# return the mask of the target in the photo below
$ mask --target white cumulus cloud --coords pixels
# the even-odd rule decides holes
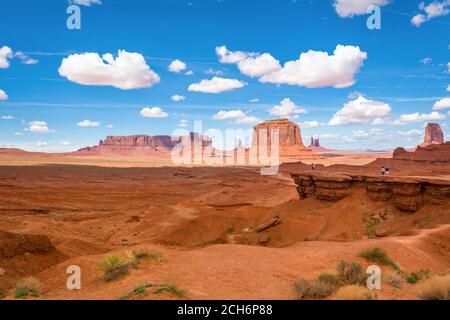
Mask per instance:
[[[298,117],[298,114],[306,114],[307,110],[304,108],[298,106],[288,98],[285,98],[277,105],[273,107],[268,111],[272,115],[281,117],[294,118]]]
[[[175,73],[179,73],[187,69],[187,64],[182,61],[177,59],[173,61],[172,61],[170,65],[169,66],[168,70],[171,72]]]
[[[28,132],[36,133],[40,134],[53,132],[53,130],[49,129],[48,124],[44,121],[32,121],[28,123],[28,128],[25,129],[25,131],[30,131]]]
[[[13,52],[12,49],[7,46],[2,46],[4,47],[0,48],[0,69],[5,69],[9,68],[9,58],[10,60],[13,56]]]
[[[407,124],[412,123],[417,123],[442,120],[446,118],[446,116],[436,111],[435,111],[428,114],[422,114],[418,112],[410,114],[404,114],[400,116],[400,118],[394,121],[394,124],[399,125]]]
[[[450,5],[450,0],[446,0],[442,1],[434,1],[426,5],[424,1],[419,4],[419,9],[423,12],[416,15],[412,18],[411,23],[417,27],[420,27],[423,23],[432,19],[436,17],[449,15],[450,11],[449,9]]]
[[[20,59],[20,60],[22,64],[31,65],[39,63],[40,62],[36,59],[32,58],[25,54],[21,51],[16,51],[18,52],[14,53],[14,57]]]
[[[77,126],[82,127],[97,127],[101,125],[101,122],[97,121],[84,120],[84,121],[77,123]]]
[[[216,48],[216,52],[219,57],[219,61],[222,63],[237,64],[238,68],[241,72],[243,74],[253,78],[257,78],[281,69],[281,66],[278,60],[277,60],[272,56],[268,53],[258,54],[260,53],[244,52],[240,51],[234,52],[228,50],[226,46],[221,46]]]
[[[229,91],[236,89],[242,88],[246,85],[244,82],[234,79],[229,79],[217,77],[214,77],[210,80],[203,80],[198,83],[192,84],[189,86],[188,90],[194,92],[211,93],[216,94]]]
[[[186,100],[186,97],[181,95],[174,95],[171,97],[171,101],[172,100],[175,102],[180,102]]]
[[[224,111],[222,110],[213,116],[213,119],[218,120],[232,120],[231,122],[235,124],[254,125],[256,125],[261,122],[261,120],[255,117],[247,115],[246,113],[241,110],[236,110]]]
[[[450,107],[450,98],[445,98],[436,102],[433,107],[433,110],[440,110],[449,109]]]
[[[311,50],[301,54],[299,60],[286,62],[281,70],[265,75],[259,79],[264,83],[284,84],[293,85],[310,88],[333,87],[338,88],[344,88],[352,86],[355,82],[355,76],[367,58],[367,53],[362,51],[356,46],[348,46],[338,45],[334,51],[333,55],[330,55],[326,52],[315,51]]]
[[[0,89],[0,101],[3,100],[7,100],[8,98],[8,96],[5,91],[4,91]]]
[[[143,108],[140,113],[142,117],[149,118],[164,118],[168,117],[168,113],[164,112],[160,107],[151,107],[153,108],[145,107],[147,108]]]
[[[99,86],[111,86],[125,90],[135,89],[151,87],[155,84],[160,82],[160,78],[147,64],[143,56],[138,53],[131,53],[124,50],[119,50],[116,58],[110,53],[104,54],[101,58],[98,53],[92,53],[74,54],[64,58],[59,69],[59,74],[64,77],[73,82],[84,85]]]
[[[373,121],[377,124],[380,124],[381,120],[386,118],[390,116],[391,109],[390,105],[385,103],[368,99],[360,95],[359,97],[345,104],[343,108],[338,111],[329,122],[329,125],[334,126],[344,125],[359,124],[364,124]]]
[[[336,11],[340,17],[345,18],[350,18],[356,15],[365,15],[369,7],[373,5],[382,6],[389,4],[392,0],[335,0],[333,5],[334,5]]]

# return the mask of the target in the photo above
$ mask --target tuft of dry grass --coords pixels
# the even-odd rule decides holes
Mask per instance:
[[[105,281],[111,281],[117,279],[122,276],[128,274],[130,268],[136,266],[137,262],[131,252],[126,252],[125,255],[120,255],[113,253],[105,255],[102,259],[99,264],[99,269],[103,272],[103,276]]]
[[[338,278],[342,283],[350,285],[363,284],[367,281],[368,275],[361,264],[354,262],[341,261],[338,265],[336,269]]]
[[[164,260],[164,253],[162,252],[152,252],[147,249],[137,249],[132,251],[132,254],[136,260],[146,259],[155,261],[159,263],[163,262]]]
[[[40,295],[40,290],[41,286],[40,281],[33,277],[27,277],[21,279],[17,281],[15,289],[15,297],[18,298],[24,298],[29,296],[34,297],[39,297]]]
[[[310,299],[323,299],[329,296],[335,292],[336,288],[325,283],[320,281],[314,280],[299,280],[294,282],[294,289],[297,295],[299,300]]]
[[[361,286],[355,285],[351,285],[349,286],[341,287],[337,292],[333,298],[335,300],[377,300],[377,296],[376,292],[371,291]]]
[[[411,284],[416,284],[421,281],[430,277],[430,271],[427,269],[423,269],[416,271],[409,274],[404,274],[405,278],[406,281]]]
[[[123,300],[140,300],[144,298],[149,294],[147,289],[155,289],[150,293],[155,295],[159,295],[165,292],[171,293],[172,294],[179,298],[183,298],[186,294],[186,291],[180,289],[175,285],[170,283],[158,284],[145,284],[147,283],[139,285],[129,293],[121,298]]]
[[[446,275],[442,276],[435,276],[420,284],[419,289],[419,298],[422,300],[450,300],[450,275]]]
[[[405,282],[405,280],[400,276],[396,274],[390,273],[392,274],[387,274],[382,278],[384,282],[388,284],[393,286],[393,287],[401,289],[403,286]]]

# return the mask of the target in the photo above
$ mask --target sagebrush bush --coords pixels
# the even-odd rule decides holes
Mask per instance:
[[[420,284],[419,290],[419,298],[423,300],[450,300],[450,274],[445,276],[435,276]]]
[[[351,285],[349,286],[341,287],[337,292],[333,298],[333,299],[338,300],[377,300],[377,296],[376,292],[368,290],[368,289],[361,286],[355,285]]]
[[[363,284],[367,281],[368,275],[361,264],[354,262],[341,261],[338,265],[336,269],[339,280],[345,284],[352,285]]]
[[[36,278],[32,277],[27,277],[21,279],[17,281],[15,289],[15,297],[18,298],[23,298],[29,296],[35,297],[39,297],[40,293],[41,284],[40,283]]]
[[[360,253],[360,256],[365,259],[371,262],[373,262],[377,264],[390,267],[395,270],[399,271],[401,270],[399,266],[394,262],[391,260],[387,253],[387,252],[380,248],[376,247],[364,251]]]
[[[299,300],[308,299],[323,299],[329,296],[335,292],[336,288],[329,285],[323,282],[315,280],[299,280],[294,282],[294,289],[297,295]]]

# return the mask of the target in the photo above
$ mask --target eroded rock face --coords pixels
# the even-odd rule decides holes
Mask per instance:
[[[277,129],[279,133],[279,153],[281,162],[296,162],[302,160],[317,159],[321,157],[310,149],[305,147],[303,143],[300,127],[287,119],[277,119],[275,120],[268,120],[258,125],[254,128],[252,144],[252,148],[257,148],[263,146],[267,140],[267,150],[270,152],[273,143],[272,139],[272,135]]]
[[[334,201],[338,201],[347,197],[358,188],[363,189],[372,201],[391,202],[398,209],[405,212],[417,212],[424,204],[429,203],[439,205],[444,205],[450,203],[450,182],[445,180],[387,177],[362,176],[343,174],[317,173],[304,173],[302,174],[291,174],[297,186],[298,193],[301,199],[310,197],[314,197],[319,200]]]
[[[441,144],[445,143],[444,136],[443,132],[439,124],[433,123],[429,123],[426,128],[425,130],[425,134],[424,143],[421,145],[422,147],[435,144]]]
[[[48,254],[56,252],[55,248],[50,241],[48,237],[41,235],[28,235],[11,233],[11,232],[0,231],[0,258],[13,258],[21,255],[34,253],[35,254]]]

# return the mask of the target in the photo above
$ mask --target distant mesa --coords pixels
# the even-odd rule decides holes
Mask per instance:
[[[140,158],[155,157],[169,157],[172,151],[185,137],[161,136],[137,135],[131,136],[108,136],[105,140],[101,140],[97,146],[89,147],[81,149],[73,153],[73,155],[80,156],[128,157]],[[311,160],[322,158],[310,148],[305,147],[302,141],[300,127],[287,119],[277,119],[263,122],[255,127],[253,131],[252,147],[249,149],[243,147],[240,141],[238,146],[234,151],[241,150],[246,153],[248,159],[248,152],[251,151],[258,153],[261,149],[256,147],[267,141],[267,151],[266,156],[270,156],[272,133],[277,129],[279,133],[279,153],[281,162],[297,162],[303,160]],[[191,141],[200,141],[204,150],[210,146],[214,156],[218,151],[212,147],[212,140],[197,133],[190,133],[190,137]],[[225,157],[232,155],[233,151],[226,152]]]
[[[176,137],[164,135],[160,136],[138,135],[131,136],[108,136],[105,140],[101,140],[98,146],[88,147],[79,150],[73,153],[73,155],[80,156],[94,156],[117,157],[132,157],[136,158],[157,157],[169,157],[173,148],[182,141],[183,137],[179,136]],[[202,140],[203,148],[211,144],[211,139],[202,137],[195,133],[190,133],[191,140],[196,139],[198,141]]]

